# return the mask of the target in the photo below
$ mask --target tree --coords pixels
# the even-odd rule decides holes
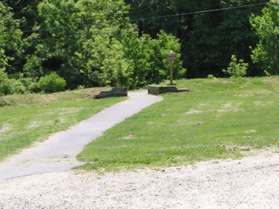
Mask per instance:
[[[257,38],[253,31],[249,22],[249,18],[252,12],[258,14],[265,5],[261,5],[245,8],[207,13],[178,16],[169,16],[167,15],[186,13],[203,10],[216,9],[220,9],[230,7],[234,7],[262,3],[266,0],[205,0],[201,1],[185,0],[155,0],[151,1],[141,0],[126,0],[127,3],[131,4],[131,19],[135,21],[139,26],[141,32],[148,32],[153,38],[162,29],[177,36],[181,40],[183,56],[184,66],[189,68],[188,77],[198,77],[207,76],[208,74],[223,75],[222,69],[226,67],[230,60],[232,54],[237,54],[238,56],[251,64],[250,53],[250,46],[256,46]],[[257,74],[257,71],[253,70],[254,66],[250,64],[251,68],[249,74]]]
[[[0,3],[0,69],[5,69],[9,72],[15,72],[14,65],[16,61],[16,58],[21,54],[22,50],[22,33],[20,29],[19,28],[19,21],[14,19],[9,7],[8,7],[1,2]]]
[[[170,64],[167,59],[168,55],[171,50],[177,53],[177,58],[174,64],[175,74],[175,78],[179,78],[186,77],[186,69],[182,68],[181,51],[181,44],[178,39],[174,36],[161,31],[153,38],[149,35],[143,34],[141,37],[136,30],[133,30],[126,38],[122,39],[126,56],[129,61],[133,70],[130,76],[132,80],[132,87],[143,87],[151,83],[159,83],[163,80],[168,78],[169,74]]]
[[[269,6],[263,9],[262,15],[258,16],[253,15],[251,18],[251,23],[259,39],[259,42],[252,52],[252,58],[254,62],[259,64],[265,72],[266,71],[272,74],[279,74],[279,3],[274,2],[269,4]]]
[[[44,0],[39,4],[38,9],[39,21],[36,27],[38,32],[33,34],[33,40],[36,50],[34,54],[30,56],[25,66],[25,73],[32,74],[33,67],[41,64],[43,69],[42,75],[49,71],[57,70],[66,79],[68,84],[72,87],[79,85],[102,85],[109,82],[103,80],[105,77],[113,79],[111,76],[104,76],[104,64],[106,60],[104,56],[110,56],[113,50],[118,50],[117,41],[120,37],[122,28],[124,30],[128,23],[125,15],[128,11],[126,6],[122,0],[108,0],[104,1],[98,0],[63,0],[59,1],[53,0]]]
[[[21,29],[26,32],[24,34],[27,36],[31,34],[32,32],[32,30],[37,18],[37,5],[43,0],[2,0],[7,6],[11,8],[11,10],[14,14],[14,17],[21,20]]]
[[[49,72],[55,70],[60,75],[65,78],[69,86],[73,88],[79,85],[92,86],[105,85],[135,87],[143,86],[152,82],[159,82],[163,79],[167,78],[165,57],[168,50],[172,49],[178,53],[178,59],[176,64],[178,71],[181,75],[182,64],[180,60],[180,53],[181,46],[179,42],[175,37],[162,32],[156,39],[144,35],[141,37],[135,25],[131,24],[128,17],[128,6],[121,0],[63,0],[59,1],[53,0],[43,0],[38,7],[38,13],[40,20],[36,26],[37,32],[32,35],[36,50],[33,54],[30,55],[24,67],[26,75],[36,77],[40,77]]]

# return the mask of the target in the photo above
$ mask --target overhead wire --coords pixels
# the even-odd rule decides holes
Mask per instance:
[[[195,11],[182,13],[165,15],[156,16],[144,17],[136,18],[130,17],[130,20],[135,21],[142,21],[160,19],[164,18],[177,17],[193,15],[206,14],[211,13],[215,13],[224,11],[237,10],[250,8],[254,8],[266,5],[270,2],[261,2],[263,3],[252,4],[248,4],[239,6],[220,8],[213,9],[201,10]],[[37,30],[31,30],[21,31],[24,33],[44,31],[45,30],[39,29]],[[48,32],[47,30],[46,32]]]
[[[195,11],[182,13],[166,15],[157,16],[153,16],[141,18],[136,18],[133,20],[142,20],[142,21],[150,19],[159,19],[173,17],[177,17],[193,15],[203,14],[210,13],[214,13],[224,11],[235,10],[249,8],[253,8],[263,6],[269,3],[270,2],[261,2],[263,3],[252,4],[248,4],[239,6],[229,7],[221,8],[211,9]],[[132,18],[131,18],[132,20],[134,19]]]

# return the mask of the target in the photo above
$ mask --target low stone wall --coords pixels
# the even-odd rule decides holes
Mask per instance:
[[[124,97],[128,96],[128,89],[126,88],[115,88],[117,87],[113,88],[109,91],[104,91],[100,92],[97,96],[96,94],[95,98],[98,99],[112,97]]]
[[[187,92],[190,90],[188,89],[179,89],[174,85],[163,86],[157,85],[151,85],[149,86],[148,87],[148,93],[154,95],[158,95],[168,93],[174,93],[183,92]]]

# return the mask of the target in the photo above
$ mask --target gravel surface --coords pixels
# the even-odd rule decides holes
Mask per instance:
[[[62,171],[66,171],[82,164],[76,160],[76,155],[80,153],[86,145],[100,136],[107,130],[131,116],[139,112],[145,108],[153,104],[162,100],[162,97],[150,95],[147,94],[147,91],[137,91],[129,93],[129,98],[126,100],[103,110],[92,117],[74,126],[67,130],[55,134],[51,136],[44,142],[35,144],[35,145],[8,159],[4,162],[0,164],[0,180],[13,177],[18,177],[27,175]]]
[[[5,209],[51,209],[55,208],[64,209],[154,209],[270,209],[278,209],[279,205],[279,154],[271,151],[266,151],[253,156],[238,160],[217,161],[205,162],[190,166],[167,168],[154,170],[148,169],[115,173],[109,173],[102,175],[98,175],[94,173],[81,173],[67,172],[46,174],[22,177],[14,179],[0,181],[0,208]]]

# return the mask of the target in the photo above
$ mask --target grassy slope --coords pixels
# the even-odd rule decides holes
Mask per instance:
[[[10,106],[0,107],[0,160],[17,151],[25,147],[29,146],[32,142],[44,139],[50,134],[59,131],[63,130],[78,122],[87,118],[106,107],[123,99],[118,98],[99,100],[95,100],[88,97],[89,92],[94,91],[91,89],[86,89],[84,90],[72,91],[61,93],[45,95],[36,94],[32,95],[14,96],[2,97],[6,102],[11,104]]]
[[[125,122],[106,132],[104,136],[90,144],[78,158],[88,163],[83,168],[90,169],[98,169],[102,168],[109,169],[144,166],[149,165],[154,166],[176,164],[208,159],[230,157],[235,157],[240,155],[242,149],[249,147],[259,148],[270,145],[278,144],[279,140],[279,105],[279,77],[271,78],[258,78],[238,80],[219,79],[213,80],[198,80],[178,81],[179,87],[186,87],[192,89],[191,93],[171,94],[164,96],[164,101],[156,105],[129,119]]]

